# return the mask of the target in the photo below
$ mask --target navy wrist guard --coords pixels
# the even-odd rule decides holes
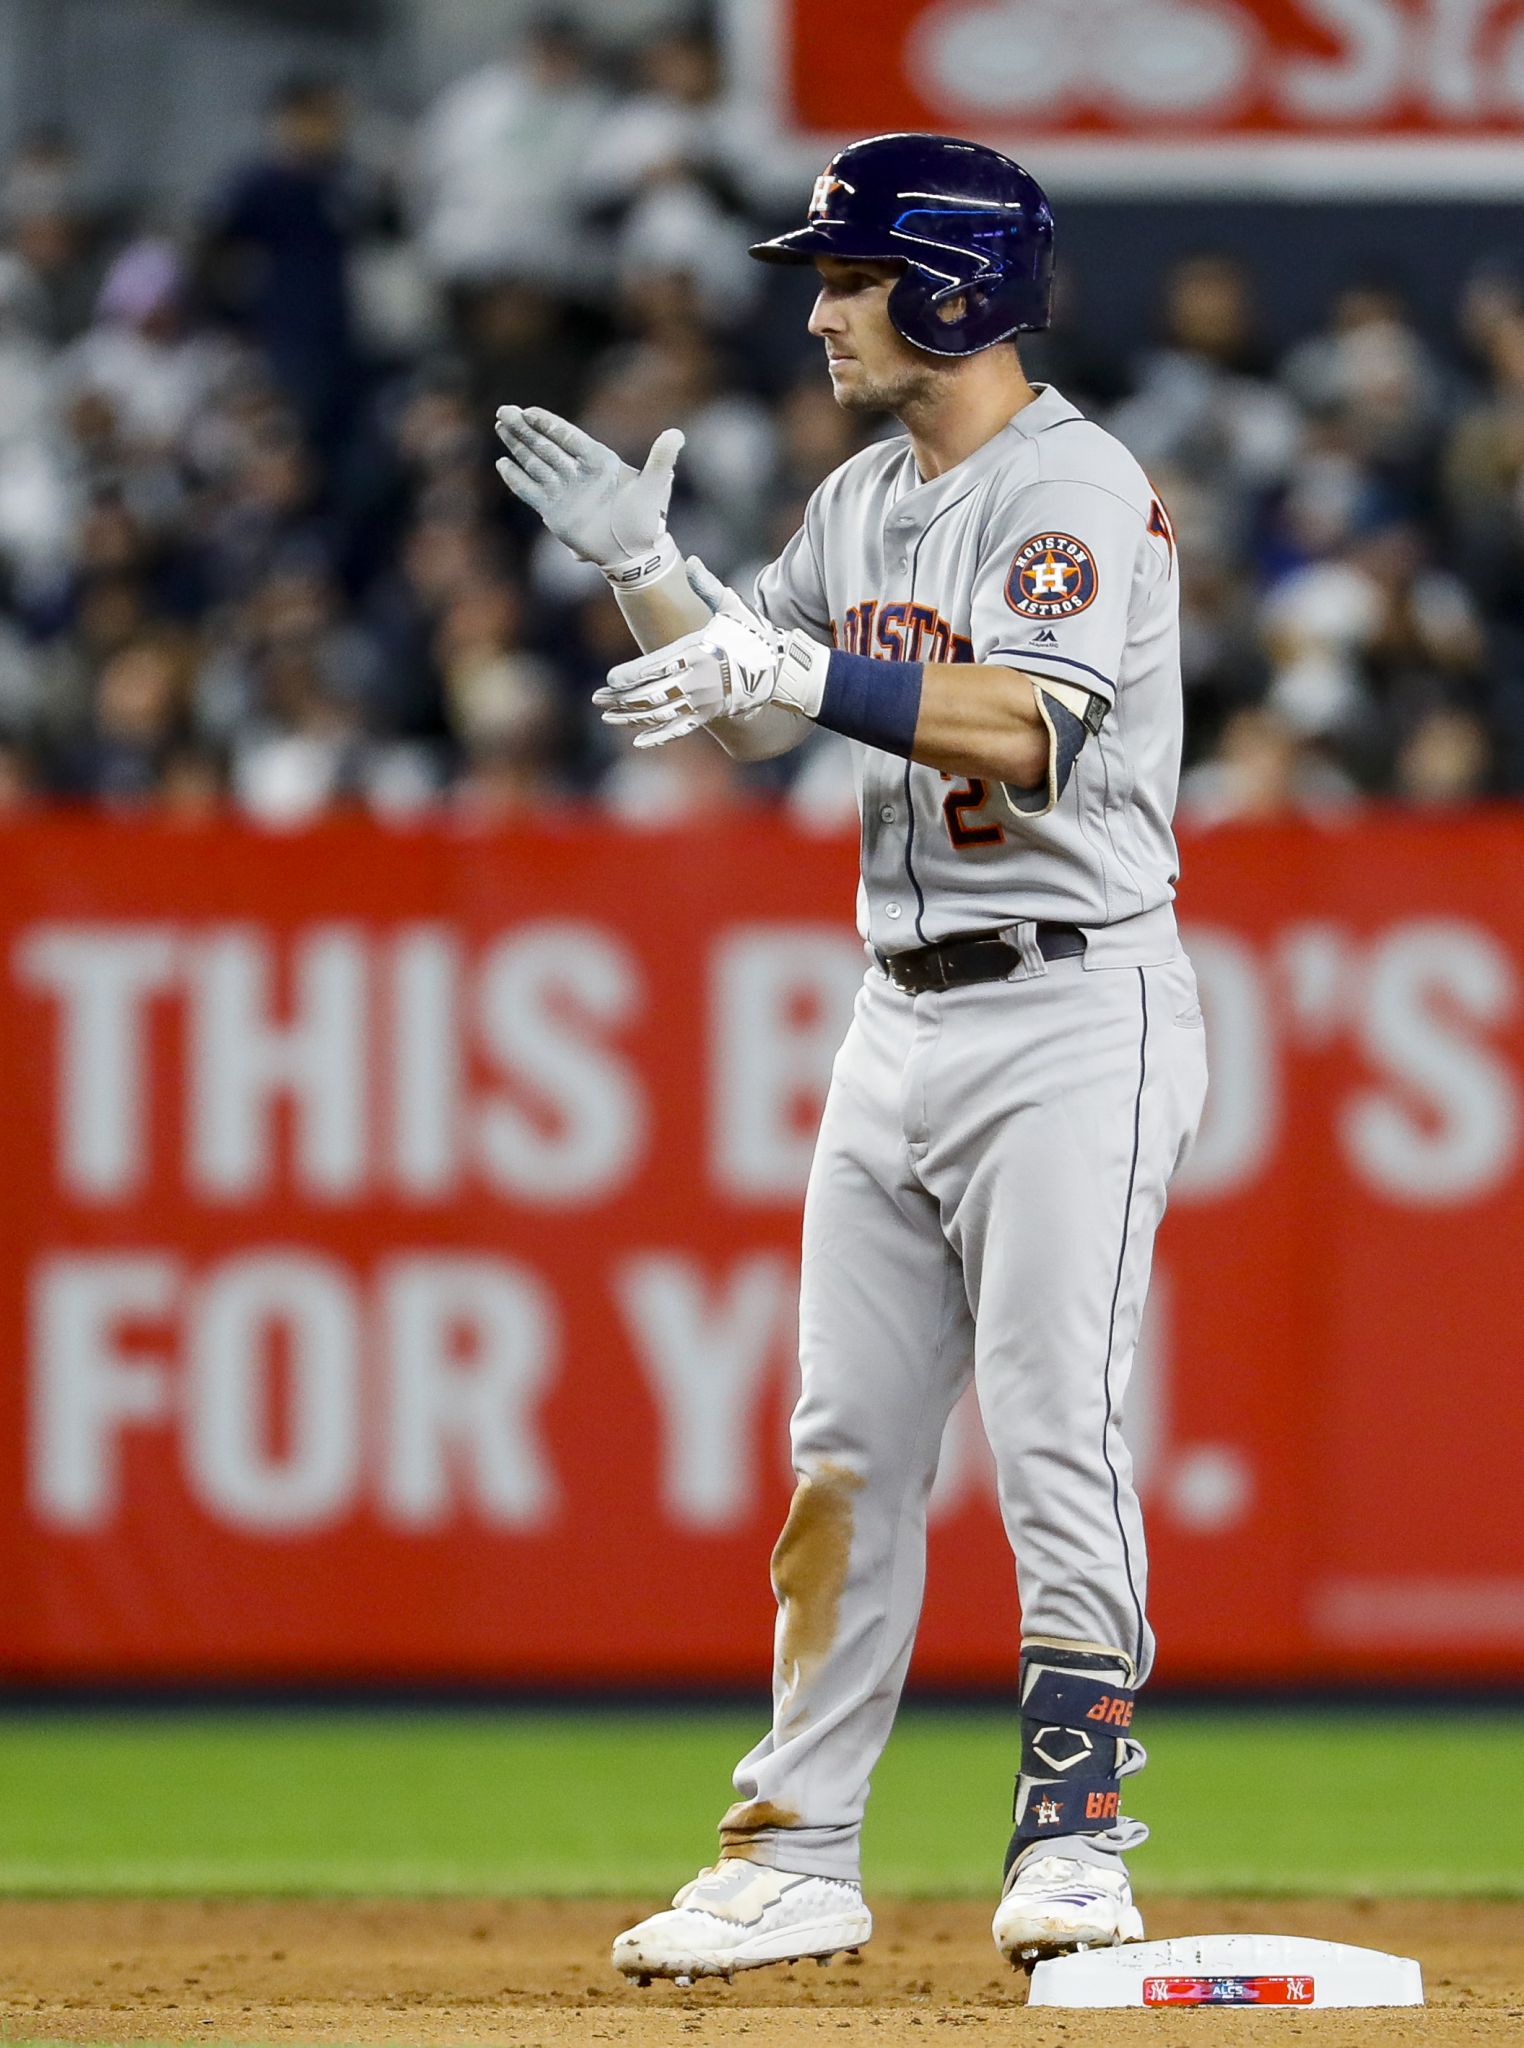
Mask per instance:
[[[923,679],[923,663],[889,661],[833,650],[829,659],[817,723],[883,751],[910,758],[914,744]]]

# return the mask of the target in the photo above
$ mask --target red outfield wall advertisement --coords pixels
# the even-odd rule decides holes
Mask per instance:
[[[751,102],[760,93],[779,126],[831,146],[864,133],[927,129],[1007,144],[1059,187],[1156,194],[1173,186],[1354,190],[1466,188],[1518,197],[1524,126],[1524,7],[1519,0],[831,0],[729,0],[735,67]]]
[[[7,1124],[0,1290],[6,1370],[0,1420],[0,1673],[11,1680],[474,1680],[506,1684],[760,1681],[769,1658],[768,1552],[785,1508],[799,1204],[827,1070],[864,963],[849,922],[854,848],[795,837],[773,822],[624,838],[594,819],[498,838],[338,824],[298,836],[47,819],[6,829],[0,1016]],[[1187,846],[1184,924],[1203,987],[1214,1079],[1208,1118],[1167,1220],[1129,1421],[1150,1519],[1161,1679],[1183,1682],[1524,1678],[1524,1347],[1519,1302],[1524,1219],[1524,817],[1226,830]],[[914,1675],[925,1684],[1008,1682],[1019,1636],[1013,1579],[975,1416],[953,1417],[935,1501],[929,1595]]]

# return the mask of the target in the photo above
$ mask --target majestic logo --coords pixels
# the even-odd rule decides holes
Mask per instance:
[[[1044,628],[1035,635],[1032,643],[1033,647],[1043,647],[1054,648],[1059,644],[1056,634],[1050,629]]]
[[[1098,576],[1092,553],[1074,537],[1063,534],[1043,534],[1028,541],[1015,556],[1006,583],[1005,594],[1009,606],[1022,617],[1035,620],[1070,617],[1088,608],[1098,590]]]
[[[856,189],[848,182],[836,176],[833,168],[829,166],[815,181],[807,215],[809,220],[816,220],[826,217],[830,199],[838,191],[852,192]]]

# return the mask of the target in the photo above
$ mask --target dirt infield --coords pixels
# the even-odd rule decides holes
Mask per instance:
[[[1288,2038],[1334,2044],[1524,2043],[1524,1904],[1399,1901],[1287,1902],[1146,1899],[1150,1934],[1250,1930],[1308,1933],[1419,1956],[1431,2005],[1424,2011],[1359,2014],[1286,2012],[1088,2014],[1022,2010],[1026,1980],[996,1963],[982,1904],[887,1902],[879,1911],[876,1937],[859,1963],[757,1972],[728,1985],[627,1987],[607,1969],[608,1940],[631,1914],[620,1902],[0,1900],[0,2039],[62,2041],[497,2042],[520,2048],[598,2043],[663,2048],[692,2041],[769,2048],[820,2042],[843,2048],[1009,2041],[1023,2048],[1088,2048],[1088,2044],[1258,2043]]]

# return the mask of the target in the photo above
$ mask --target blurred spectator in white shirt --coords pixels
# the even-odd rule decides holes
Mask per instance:
[[[581,33],[571,18],[548,13],[531,24],[519,46],[446,88],[421,120],[414,155],[414,202],[425,257],[437,276],[450,284],[470,284],[512,275],[572,290],[589,288],[587,235],[580,230],[580,202],[588,159],[608,112],[608,97],[590,70]]]
[[[659,747],[636,750],[631,739],[621,742],[621,749],[596,791],[601,804],[613,819],[624,825],[654,829],[687,824],[703,824],[754,805],[757,793],[740,766],[707,734],[701,732]]]
[[[802,159],[778,138],[751,79],[726,79],[715,34],[703,23],[678,24],[644,41],[638,52],[635,91],[619,100],[602,126],[587,166],[586,188],[591,202],[606,208],[627,205],[640,190],[683,172],[707,184],[726,206],[795,206],[816,154],[810,149]]]
[[[73,138],[60,129],[41,128],[24,138],[0,182],[0,214],[9,242],[27,268],[39,292],[42,306],[41,331],[54,346],[75,338],[89,322],[99,280],[98,223],[90,203],[81,154]]]
[[[619,293],[626,305],[637,304],[649,284],[677,277],[689,286],[698,318],[711,330],[723,331],[743,324],[756,298],[759,268],[746,254],[746,236],[705,185],[679,171],[652,178],[632,204],[618,232],[614,259]]]
[[[41,292],[27,267],[14,253],[0,249],[0,448],[47,430],[52,425],[52,355],[42,338],[43,305]]]
[[[0,558],[23,572],[45,572],[67,548],[76,508],[67,473],[67,452],[55,413],[52,363],[40,333],[44,312],[41,293],[29,269],[13,254],[0,250]]]
[[[1346,810],[1359,799],[1353,780],[1272,709],[1251,706],[1234,714],[1225,725],[1217,753],[1185,774],[1180,786],[1179,813],[1182,822],[1197,829],[1245,821],[1282,820],[1299,816],[1316,816]]]
[[[1327,329],[1294,346],[1281,366],[1281,383],[1302,408],[1313,415],[1338,419],[1350,450],[1408,496],[1408,510],[1423,497],[1426,470],[1446,409],[1448,381],[1436,356],[1415,330],[1396,291],[1374,283],[1351,286],[1339,295]]]
[[[1178,264],[1166,278],[1163,344],[1141,361],[1135,393],[1114,409],[1107,423],[1147,470],[1166,465],[1197,481],[1214,498],[1213,523],[1242,542],[1255,502],[1291,474],[1302,435],[1297,409],[1259,374],[1264,362],[1243,267],[1225,256],[1201,255]]]
[[[110,403],[122,436],[130,446],[155,451],[171,449],[183,439],[235,367],[236,352],[228,341],[196,330],[189,321],[186,274],[178,252],[166,240],[146,239],[132,243],[113,261],[102,286],[93,327],[65,352],[58,365],[59,388],[66,402],[82,392],[97,393]]]
[[[676,27],[648,42],[639,55],[641,90],[618,103],[603,126],[587,163],[583,187],[595,215],[613,226],[615,275],[625,296],[637,291],[643,277],[679,274],[691,280],[701,317],[712,329],[738,326],[757,297],[761,276],[745,251],[754,234],[742,217],[747,201],[758,197],[759,169],[776,160],[776,143],[761,124],[759,109],[726,92],[715,39],[703,26]]]
[[[648,41],[639,52],[637,90],[612,106],[586,162],[584,189],[593,205],[626,206],[645,186],[684,174],[715,176],[729,153],[726,126],[728,112],[714,38],[701,29],[675,28]]]
[[[1388,524],[1354,540],[1337,556],[1305,566],[1283,579],[1264,600],[1261,625],[1275,668],[1268,701],[1291,728],[1305,735],[1339,737],[1369,756],[1390,755],[1396,732],[1435,703],[1471,694],[1480,687],[1486,648],[1474,604],[1459,579],[1429,561],[1422,532],[1408,525]]]

